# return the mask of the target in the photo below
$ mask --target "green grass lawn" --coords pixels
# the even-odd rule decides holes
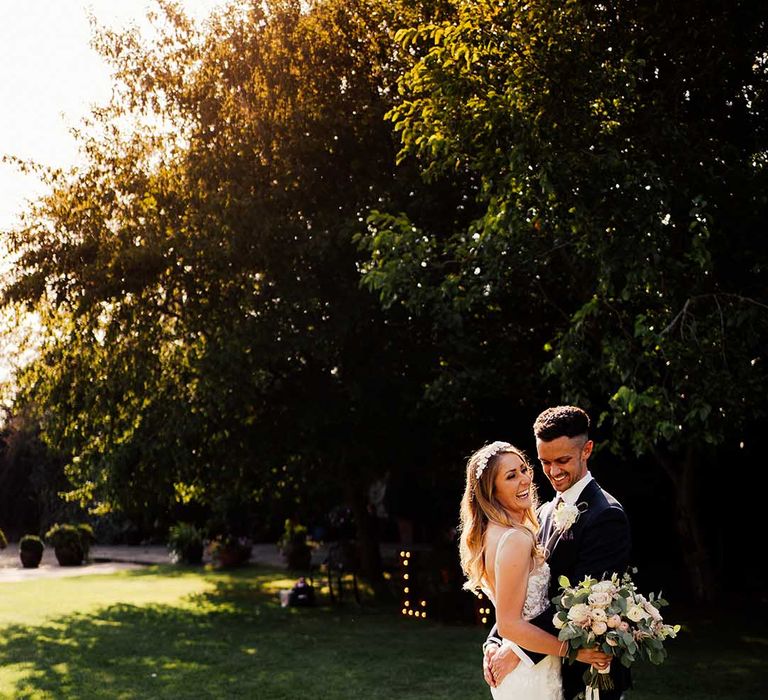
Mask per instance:
[[[479,673],[479,648],[485,633],[478,627],[452,626],[400,617],[393,610],[350,604],[334,608],[321,606],[311,609],[280,608],[275,591],[292,583],[280,572],[253,567],[230,573],[157,567],[138,572],[0,584],[0,698],[255,698],[267,700],[355,700],[486,700],[490,697]],[[768,637],[757,619],[750,633],[733,621],[731,629],[721,630],[715,617],[692,624],[674,645],[669,662],[663,667],[637,668],[633,700],[733,698],[739,700],[765,698],[765,660]]]

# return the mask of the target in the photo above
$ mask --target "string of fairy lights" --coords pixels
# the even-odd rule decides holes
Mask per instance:
[[[401,612],[403,616],[421,619],[426,619],[428,615],[428,604],[427,600],[418,595],[419,591],[414,578],[412,555],[411,551],[403,549],[399,553],[402,588],[402,599]],[[475,595],[477,599],[475,603],[476,618],[481,624],[486,625],[493,622],[492,609],[488,600],[484,594],[478,591]]]
[[[478,610],[480,621],[484,626],[488,623],[491,613],[491,607],[479,607]],[[483,593],[479,592],[476,592],[476,596],[480,602],[481,606],[483,606],[486,599]]]
[[[410,571],[411,552],[403,549],[400,553],[400,560],[402,575],[402,583],[403,587],[402,594],[403,603],[401,611],[401,615],[423,619],[427,619],[427,601],[423,599],[412,599],[412,585]]]

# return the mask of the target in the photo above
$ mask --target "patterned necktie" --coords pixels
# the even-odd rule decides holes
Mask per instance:
[[[555,533],[554,516],[555,512],[564,501],[561,495],[558,495],[547,517],[547,520],[545,524],[543,540],[541,544],[551,552],[550,547]]]

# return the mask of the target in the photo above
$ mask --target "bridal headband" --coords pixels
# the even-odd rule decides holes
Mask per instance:
[[[490,459],[501,451],[513,446],[509,443],[501,441],[496,441],[480,449],[482,453],[478,459],[475,472],[476,480],[480,479]]]

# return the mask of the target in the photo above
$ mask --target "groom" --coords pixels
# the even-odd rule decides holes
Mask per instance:
[[[631,543],[628,520],[620,503],[598,485],[588,470],[587,463],[594,446],[588,435],[590,423],[588,415],[581,409],[573,406],[560,406],[547,409],[539,415],[534,424],[537,452],[545,474],[557,493],[556,498],[539,508],[540,524],[539,541],[546,551],[551,572],[549,600],[559,593],[558,578],[564,574],[574,586],[587,575],[597,578],[614,573],[622,574],[628,567]],[[517,664],[517,657],[507,649],[500,650],[501,641],[495,626],[484,644],[484,675],[490,685],[495,685]],[[585,690],[583,674],[587,667],[579,663],[564,663],[562,670],[563,687],[566,700],[571,700]],[[629,672],[616,661],[611,666],[611,675],[615,687],[613,691],[600,690],[600,700],[619,700],[623,690],[630,686]],[[562,500],[566,505],[578,506],[580,512],[576,520],[568,528],[563,522],[557,527],[553,513]],[[551,605],[545,612],[533,619],[531,623],[557,636],[553,623],[554,609]],[[535,663],[544,656],[531,652],[527,652]]]

